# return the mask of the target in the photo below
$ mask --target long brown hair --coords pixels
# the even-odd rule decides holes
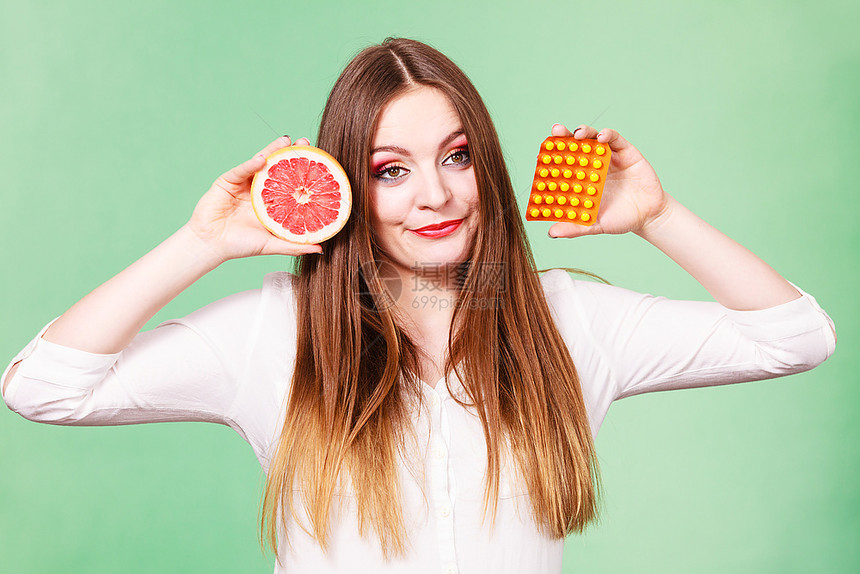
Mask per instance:
[[[601,488],[598,466],[582,393],[574,365],[546,304],[497,135],[483,101],[465,74],[442,53],[418,41],[391,38],[358,54],[344,70],[331,91],[321,121],[317,144],[341,162],[353,186],[353,212],[344,230],[323,245],[324,254],[299,257],[294,282],[298,328],[295,366],[283,428],[272,458],[262,504],[261,541],[266,537],[277,555],[277,527],[292,518],[306,531],[292,491],[299,491],[311,531],[324,550],[328,545],[330,507],[341,481],[351,479],[355,494],[361,535],[372,525],[387,556],[405,552],[407,540],[401,508],[397,458],[404,455],[414,401],[421,399],[417,348],[397,322],[383,295],[387,292],[374,263],[379,258],[372,234],[368,187],[370,179],[370,151],[383,105],[409,89],[426,85],[443,91],[463,122],[479,192],[480,221],[468,264],[463,266],[461,287],[449,333],[445,372],[456,370],[468,400],[458,402],[479,415],[488,449],[484,511],[495,518],[502,455],[512,454],[529,493],[536,523],[557,539],[581,530],[597,516]],[[502,264],[502,273],[487,281],[487,263]]]

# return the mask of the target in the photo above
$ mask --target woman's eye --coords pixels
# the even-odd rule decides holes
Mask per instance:
[[[468,148],[459,148],[449,155],[446,161],[450,160],[450,163],[457,165],[464,165],[469,163],[470,157]]]
[[[375,178],[382,180],[389,180],[389,181],[397,179],[403,175],[406,170],[402,166],[392,165],[393,166],[384,167],[376,172],[374,175]]]

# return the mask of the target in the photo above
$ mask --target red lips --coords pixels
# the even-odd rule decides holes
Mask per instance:
[[[412,230],[417,232],[432,231],[442,229],[462,221],[462,218],[457,220],[450,220],[443,222],[426,226],[418,229]]]

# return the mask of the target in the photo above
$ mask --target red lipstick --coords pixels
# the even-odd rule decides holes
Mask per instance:
[[[443,222],[422,227],[411,231],[419,236],[432,238],[443,237],[452,233],[459,227],[463,220],[459,219],[457,220],[450,220]]]

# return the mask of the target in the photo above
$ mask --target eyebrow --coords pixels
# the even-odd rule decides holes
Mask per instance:
[[[380,152],[387,151],[396,153],[407,156],[412,156],[406,149],[399,146],[389,145],[376,147],[371,150],[371,155]],[[441,143],[438,149],[442,149],[446,147],[459,136],[465,133],[463,128],[459,128],[447,136]]]

